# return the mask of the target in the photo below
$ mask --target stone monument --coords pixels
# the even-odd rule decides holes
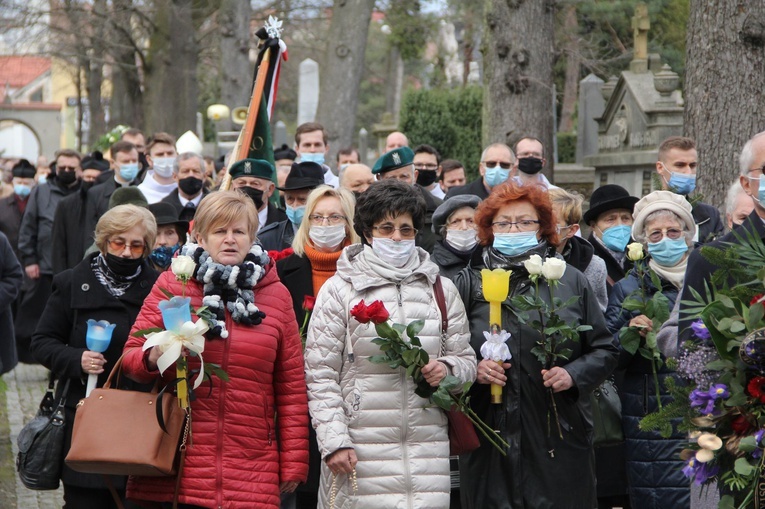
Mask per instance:
[[[319,67],[317,62],[309,58],[302,61],[299,65],[298,100],[298,112],[297,125],[315,121],[316,112],[318,107],[320,82],[319,79]]]

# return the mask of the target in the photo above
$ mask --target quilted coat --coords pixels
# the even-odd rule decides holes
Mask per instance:
[[[253,327],[235,324],[226,311],[226,326],[230,334],[228,339],[208,338],[203,355],[204,361],[217,364],[230,376],[228,383],[213,377],[211,393],[207,381],[196,391],[197,399],[192,402],[192,423],[193,445],[188,448],[179,493],[179,503],[218,508],[278,508],[280,504],[279,482],[304,481],[308,471],[308,418],[300,339],[289,293],[279,281],[272,261],[263,278],[254,288],[256,306],[266,314],[262,323]],[[171,271],[163,272],[143,305],[132,331],[163,326],[157,303],[166,299],[160,288],[180,296],[183,288]],[[128,485],[128,499],[167,502],[173,499],[175,478],[130,478]],[[132,336],[127,342],[124,366],[128,375],[140,382],[152,381],[159,373],[147,370],[141,346],[145,339]],[[200,307],[204,289],[197,281],[189,281],[185,293],[194,308]],[[199,368],[198,359],[191,357],[189,362],[191,370]],[[165,372],[165,379],[175,377],[171,369]],[[275,431],[275,415],[278,415],[278,437]]]
[[[476,374],[475,356],[469,344],[469,335],[464,308],[452,282],[442,277],[449,323],[442,354],[440,314],[431,289],[439,270],[424,250],[418,249],[416,258],[394,277],[369,246],[353,245],[346,248],[338,261],[337,274],[327,281],[319,293],[308,333],[305,356],[310,412],[323,459],[341,448],[353,448],[357,456],[357,489],[354,495],[351,481],[344,474],[336,478],[337,495],[335,508],[366,507],[419,509],[448,507],[450,494],[449,447],[446,416],[440,409],[414,393],[414,384],[403,368],[393,370],[386,365],[369,362],[369,356],[381,354],[378,346],[370,341],[377,336],[373,324],[361,324],[349,315],[349,310],[363,299],[367,304],[380,299],[390,313],[392,322],[407,324],[417,319],[426,321],[419,337],[431,359],[436,358],[446,364],[450,373],[464,381],[473,381]],[[323,462],[318,508],[328,508],[333,475]]]

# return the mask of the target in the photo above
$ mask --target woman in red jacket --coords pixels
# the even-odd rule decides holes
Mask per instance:
[[[211,391],[204,385],[198,389],[191,404],[193,441],[186,454],[178,499],[185,507],[246,508],[279,508],[281,492],[290,492],[306,479],[308,466],[307,437],[308,433],[307,404],[300,339],[289,293],[279,281],[273,263],[255,240],[257,212],[251,200],[241,193],[225,191],[210,194],[201,203],[195,215],[194,232],[199,243],[185,245],[181,253],[193,258],[196,266],[184,292],[194,310],[205,304],[217,317],[210,324],[203,355],[204,361],[219,365],[229,376],[228,383],[213,377]],[[162,289],[181,296],[183,287],[171,270],[161,275],[144,304],[132,331],[164,326],[157,303],[166,299]],[[126,355],[123,363],[126,373],[137,381],[148,382],[159,376],[156,364],[161,352],[155,347],[142,352],[143,338],[131,337],[125,346]],[[175,487],[175,478],[130,478],[127,498],[138,501],[171,502]],[[199,369],[198,357],[189,357],[189,370]],[[174,378],[172,370],[166,370],[165,379]],[[277,414],[279,431],[277,438],[275,431]]]

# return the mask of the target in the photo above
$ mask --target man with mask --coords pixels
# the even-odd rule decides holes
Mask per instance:
[[[541,172],[547,162],[544,156],[544,147],[539,139],[532,137],[522,137],[516,144],[514,152],[517,158],[514,170],[517,174],[512,178],[520,185],[524,185],[528,183],[540,184],[549,189],[555,188]]]
[[[338,151],[336,158],[336,165],[338,177],[340,176],[341,172],[351,164],[360,164],[360,155],[357,149],[353,147],[346,147]]]
[[[323,175],[324,171],[320,165],[310,162],[294,163],[284,185],[278,188],[285,197],[287,220],[271,224],[261,229],[257,236],[264,249],[280,251],[291,247],[294,237],[302,221],[308,196],[312,190],[321,185],[325,184]]]
[[[174,137],[164,132],[154,134],[149,140],[147,147],[147,161],[150,167],[145,178],[138,188],[143,194],[149,204],[159,202],[177,188],[177,184],[173,176],[174,165],[177,154],[175,146],[176,141]]]
[[[441,173],[441,157],[437,150],[430,145],[422,144],[414,149],[414,166],[417,173],[417,184],[429,192],[437,198],[444,200],[445,194],[437,182]]]
[[[19,232],[24,211],[28,202],[29,196],[35,185],[34,177],[36,172],[35,168],[27,159],[22,159],[14,165],[11,171],[13,176],[12,183],[14,192],[10,196],[0,199],[0,232],[4,233],[8,239],[16,257],[20,259],[20,254],[18,250],[18,244]]]
[[[179,221],[191,221],[202,198],[210,192],[204,186],[206,178],[204,160],[200,155],[190,152],[179,154],[173,165],[173,178],[177,184],[177,188],[160,201],[169,204],[175,207]]]
[[[454,196],[469,194],[477,196],[482,200],[487,198],[492,188],[506,181],[509,177],[512,169],[515,163],[515,157],[511,149],[506,145],[502,143],[495,143],[484,149],[479,166],[479,170],[481,177],[466,185],[451,188],[446,195],[447,200]]]
[[[122,133],[120,140],[129,142],[133,144],[138,152],[138,156],[139,170],[135,178],[137,184],[143,181],[149,166],[146,154],[146,140],[142,130],[135,128],[130,128]]]
[[[695,142],[690,138],[674,136],[666,139],[660,144],[656,166],[656,170],[661,180],[662,189],[671,191],[687,197],[695,190],[698,165],[698,160]],[[693,241],[703,243],[710,242],[723,233],[724,226],[718,210],[714,207],[696,200],[689,200],[692,205],[692,214],[697,227],[697,235]]]
[[[340,187],[349,190],[358,198],[359,194],[367,190],[371,184],[375,181],[374,175],[369,167],[363,164],[351,164],[341,171],[339,178],[340,182]]]
[[[324,180],[326,184],[331,186],[336,189],[339,185],[338,177],[333,173],[329,166],[324,162],[329,149],[326,130],[321,124],[314,122],[308,122],[298,126],[295,136],[295,148],[298,153],[300,162],[313,162],[322,166],[324,173]]]
[[[585,223],[591,227],[591,233],[588,239],[594,249],[594,253],[605,261],[607,273],[607,290],[609,295],[614,284],[623,278],[632,266],[625,253],[626,246],[631,242],[631,229],[633,221],[632,215],[635,204],[640,200],[636,197],[630,196],[627,190],[618,185],[609,184],[600,187],[594,191],[590,199],[590,207],[583,217]]]
[[[237,189],[250,197],[258,210],[258,233],[262,230],[265,226],[287,220],[287,216],[284,211],[270,203],[270,199],[275,189],[273,181],[274,168],[268,161],[255,159],[245,159],[235,163],[229,170],[232,181],[232,189]]]

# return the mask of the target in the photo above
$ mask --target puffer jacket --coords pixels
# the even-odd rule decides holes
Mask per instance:
[[[353,448],[357,456],[357,491],[354,495],[351,481],[344,476],[336,478],[337,495],[335,508],[366,507],[417,509],[448,507],[450,498],[449,447],[446,416],[439,408],[414,393],[415,386],[403,368],[392,370],[388,365],[371,363],[368,357],[381,354],[379,347],[371,342],[377,336],[373,324],[361,324],[349,315],[350,309],[363,299],[367,304],[381,299],[395,323],[408,324],[419,318],[425,322],[419,337],[431,359],[436,358],[446,364],[450,373],[464,381],[474,381],[477,361],[469,343],[469,334],[464,307],[451,281],[442,278],[447,307],[449,327],[442,347],[440,313],[431,289],[439,270],[424,250],[418,248],[418,261],[411,263],[413,269],[408,276],[391,277],[369,246],[353,245],[346,247],[337,264],[337,274],[325,283],[318,295],[308,332],[305,356],[310,411],[323,460],[339,449]],[[332,474],[323,461],[318,508],[328,508],[332,483]]]
[[[289,293],[279,281],[272,261],[263,279],[254,287],[255,305],[267,315],[260,325],[248,326],[235,323],[226,311],[226,327],[229,332],[229,339],[207,338],[203,355],[204,361],[218,364],[230,377],[227,383],[213,376],[211,393],[207,381],[196,391],[197,399],[192,402],[192,423],[193,445],[188,448],[179,493],[179,503],[218,508],[278,508],[280,504],[279,482],[305,481],[308,468],[308,418],[300,339]],[[162,273],[143,306],[131,332],[151,327],[163,327],[158,302],[167,298],[160,289],[166,289],[174,295],[182,295],[182,287],[170,270]],[[128,485],[128,499],[167,502],[173,499],[175,478],[130,478]],[[126,373],[139,382],[153,381],[159,372],[147,371],[141,347],[145,339],[132,336],[124,347],[127,353],[123,365]],[[189,281],[185,293],[194,309],[202,305],[203,288],[197,281]],[[198,358],[189,357],[189,370],[199,369]],[[165,379],[174,379],[174,370],[165,371]],[[275,432],[275,415],[278,415],[278,437]]]

